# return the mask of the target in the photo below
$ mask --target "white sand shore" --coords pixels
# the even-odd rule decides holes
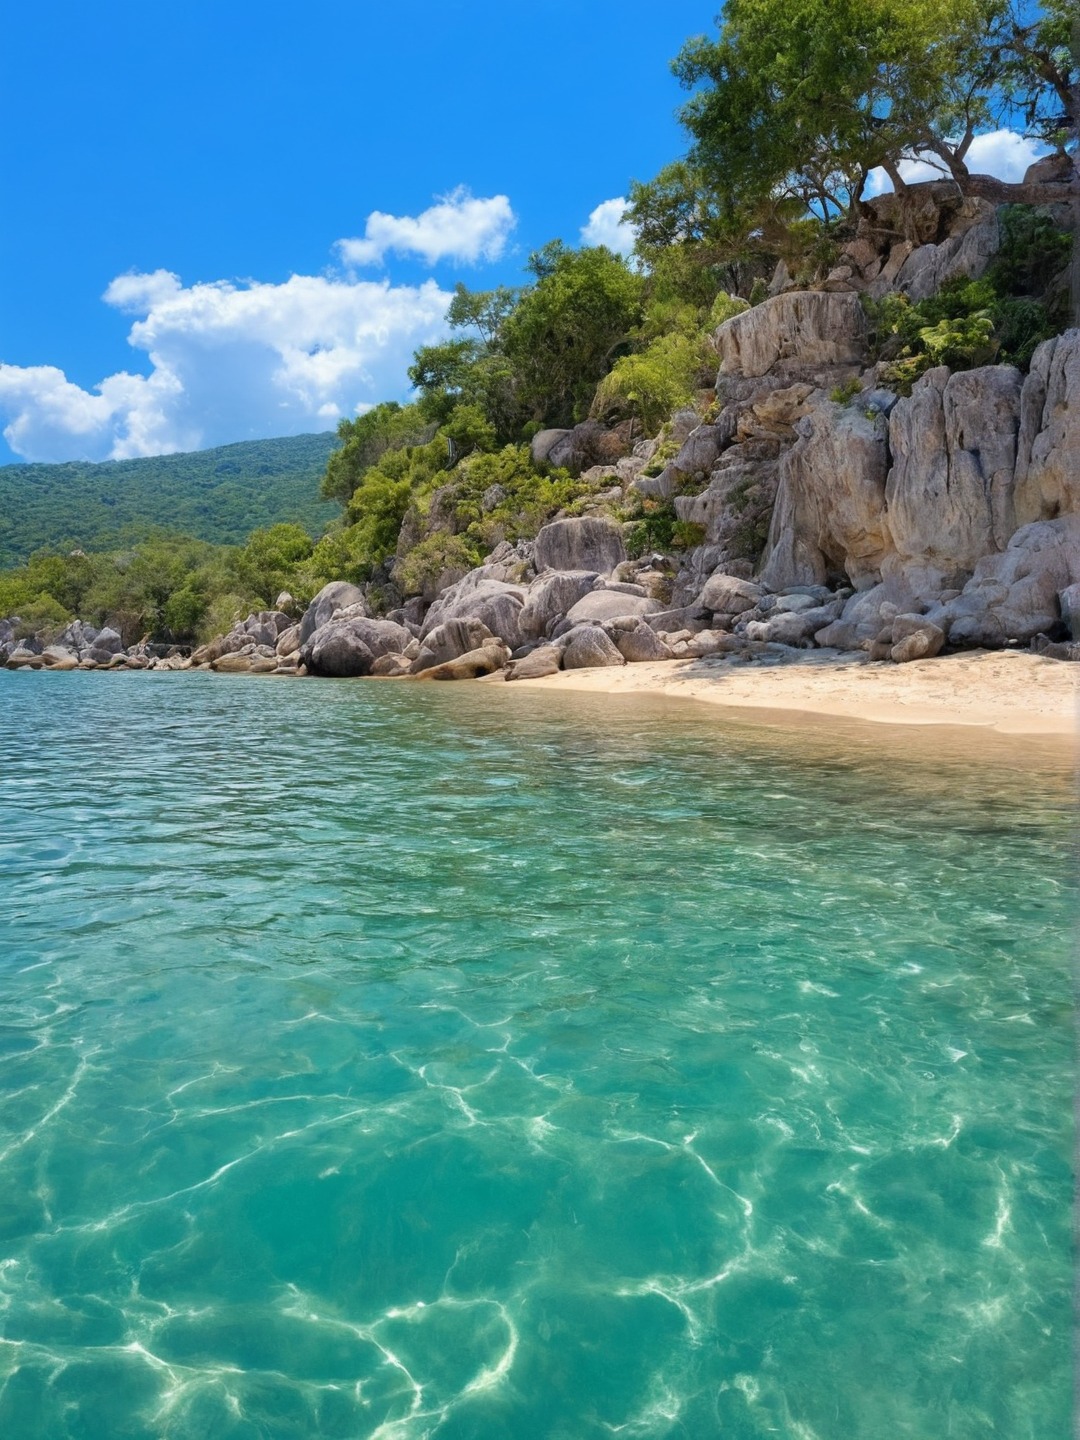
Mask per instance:
[[[984,727],[1004,735],[1037,735],[1075,740],[1080,732],[1080,667],[1019,652],[979,651],[896,665],[888,662],[868,663],[863,656],[808,651],[793,658],[754,660],[711,659],[655,662],[600,669],[562,671],[544,679],[512,682],[519,687],[632,695],[651,694],[692,699],[729,707],[795,712],[898,725]]]

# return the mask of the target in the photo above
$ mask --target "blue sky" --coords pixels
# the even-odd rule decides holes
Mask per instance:
[[[556,234],[575,243],[597,204],[624,194],[630,177],[647,178],[682,148],[674,111],[682,95],[666,64],[687,36],[711,28],[711,0],[532,0],[528,5],[479,1],[270,0],[109,0],[96,4],[42,1],[8,9],[0,74],[9,120],[3,154],[8,223],[0,228],[0,363],[32,373],[12,377],[3,420],[32,412],[15,440],[28,459],[74,459],[330,426],[313,401],[365,403],[405,390],[403,364],[415,343],[406,323],[409,295],[374,308],[387,363],[366,355],[352,386],[311,385],[296,405],[266,383],[291,322],[239,315],[214,327],[211,295],[190,296],[191,286],[259,281],[264,311],[279,302],[291,312],[300,347],[332,354],[342,338],[327,312],[347,309],[346,326],[363,322],[361,295],[342,293],[351,280],[402,287],[517,283],[528,252]],[[476,198],[506,196],[514,227],[475,261],[389,253],[382,264],[347,265],[336,241],[364,236],[369,213],[414,217],[463,186]],[[148,377],[155,370],[147,345],[160,347],[194,404],[113,387],[114,421],[107,421],[94,387],[122,372]],[[147,293],[101,299],[117,276],[161,271],[178,276],[186,292],[131,345],[128,334],[147,319]],[[274,294],[290,276],[327,277],[340,283],[328,293]],[[39,370],[62,371],[67,383],[91,394],[85,401]],[[151,413],[124,422],[123,407],[170,412],[160,424]],[[251,371],[250,388],[223,375],[226,365]],[[321,312],[307,326],[296,314],[307,306]]]
[[[0,68],[8,118],[2,158],[8,204],[0,254],[0,461],[116,458],[334,426],[338,416],[407,392],[405,370],[415,346],[437,337],[455,280],[477,288],[520,281],[528,252],[555,236],[620,244],[617,203],[632,178],[647,179],[685,147],[674,113],[683,97],[667,66],[687,36],[711,30],[716,0],[503,0],[409,0],[376,4],[363,0],[158,0],[40,1],[8,8]]]

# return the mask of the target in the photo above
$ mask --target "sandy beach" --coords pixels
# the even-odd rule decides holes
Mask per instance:
[[[742,660],[728,658],[654,662],[600,669],[562,671],[544,679],[515,681],[514,686],[628,695],[656,694],[736,708],[788,712],[898,725],[981,727],[1001,735],[1057,737],[1066,742],[1077,737],[1080,714],[1080,667],[1019,652],[978,651],[901,664],[867,662],[863,656],[807,651],[804,656]]]

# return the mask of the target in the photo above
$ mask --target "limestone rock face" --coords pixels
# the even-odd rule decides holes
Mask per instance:
[[[946,281],[958,278],[977,278],[983,274],[1000,244],[999,224],[995,207],[984,201],[968,202],[977,208],[968,228],[937,243],[924,244],[913,250],[900,269],[894,285],[916,302],[934,296]]]
[[[1080,513],[1049,521],[1035,522],[1016,531],[1003,553],[985,556],[978,562],[974,574],[959,596],[929,611],[927,618],[947,631],[950,644],[999,646],[1011,640],[1026,641],[1055,627],[1061,618],[1060,593],[1080,581]]]
[[[820,584],[845,574],[857,585],[868,578],[877,579],[891,544],[885,524],[885,488],[888,469],[887,424],[880,414],[868,415],[861,409],[823,401],[797,423],[798,440],[781,462],[780,480],[761,575],[762,584],[773,591],[805,584]]]
[[[570,631],[562,654],[563,668],[568,669],[619,666],[625,665],[626,661],[612,640],[602,628],[596,625],[582,625]]]
[[[1022,377],[1012,366],[991,366],[951,375],[944,367],[927,372],[915,385],[910,398],[899,400],[890,413],[889,432],[893,463],[887,480],[888,530],[897,554],[889,566],[907,571],[918,588],[930,592],[952,582],[964,583],[982,556],[1003,549],[1014,530],[1013,483],[1020,417]]]
[[[590,571],[603,574],[610,573],[627,558],[621,529],[612,521],[595,517],[580,517],[553,521],[541,528],[534,541],[534,562],[538,572],[547,569],[559,571]]]
[[[1036,350],[1023,387],[1014,498],[1017,523],[1021,525],[1080,511],[1080,328],[1044,342]]]
[[[721,356],[720,374],[751,377],[863,364],[866,353],[867,322],[858,295],[849,293],[793,292],[779,294],[724,322],[714,336]]]
[[[538,577],[528,588],[525,604],[520,615],[521,630],[528,636],[538,638],[546,635],[552,623],[567,613],[579,599],[590,592],[599,580],[599,575],[594,571],[549,571]]]
[[[313,599],[301,620],[300,639],[301,645],[305,644],[317,630],[331,620],[337,612],[351,606],[364,603],[364,594],[358,587],[343,581],[334,581],[323,587]]]

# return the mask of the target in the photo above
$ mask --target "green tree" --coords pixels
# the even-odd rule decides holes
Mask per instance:
[[[694,140],[689,162],[710,178],[720,210],[739,227],[760,223],[762,210],[778,200],[794,199],[824,219],[855,207],[871,167],[883,166],[901,195],[906,188],[898,166],[905,157],[931,153],[963,192],[1001,200],[1067,199],[1069,184],[1056,182],[1025,187],[970,174],[966,161],[975,135],[1026,110],[1034,127],[1043,129],[1047,95],[1064,101],[1076,76],[1060,44],[1066,0],[1052,0],[1032,26],[1021,25],[1008,0],[728,0],[718,37],[691,39],[675,61],[676,74],[694,93],[681,115]]]
[[[587,415],[595,387],[622,350],[629,348],[631,332],[641,321],[645,279],[604,246],[571,250],[556,240],[530,258],[530,268],[537,277],[537,285],[526,291],[503,325],[503,346],[516,380],[524,409],[532,420],[558,426],[571,424]]]
[[[430,419],[415,406],[403,406],[391,400],[377,405],[354,420],[341,420],[337,432],[343,446],[330,456],[321,486],[322,495],[346,505],[368,469],[376,464],[391,449],[423,443],[431,439],[434,427]]]

